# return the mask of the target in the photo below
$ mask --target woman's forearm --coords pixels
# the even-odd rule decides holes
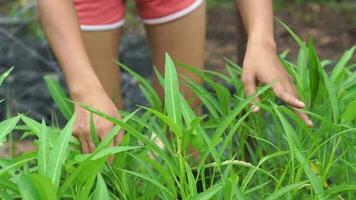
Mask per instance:
[[[273,19],[272,0],[236,0],[239,8],[238,8],[241,14],[244,26],[248,35],[248,43],[258,43],[268,45],[275,47],[274,33],[273,26]]]
[[[79,23],[76,15],[72,1],[68,0],[52,1],[54,0],[38,0],[38,4],[41,22],[53,50],[58,60],[65,75],[66,80],[72,97],[81,96],[90,91],[94,91],[97,89],[101,89],[101,85],[89,61],[89,59],[85,51],[84,43],[82,41]]]

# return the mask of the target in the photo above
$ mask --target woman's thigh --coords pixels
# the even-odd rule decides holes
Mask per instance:
[[[101,31],[82,31],[82,34],[87,53],[89,57],[91,63],[95,71],[105,90],[110,97],[112,97],[117,106],[120,108],[122,107],[121,86],[121,82],[120,71],[118,67],[114,62],[114,59],[117,60],[119,55],[118,48],[120,38],[121,34],[121,29],[113,29],[115,30]]]
[[[164,55],[166,52],[170,54],[174,60],[199,68],[203,68],[204,56],[205,37],[206,15],[205,2],[202,2],[199,6],[188,14],[172,21],[160,24],[147,24],[145,26],[150,46],[152,59],[154,66],[156,66],[162,74],[164,71]],[[190,100],[193,105],[199,103],[199,102],[194,94],[188,87],[183,84],[180,84],[181,92],[185,95],[186,99]],[[185,70],[178,67],[177,69],[178,73],[191,78],[198,82],[202,82],[200,78]],[[154,77],[154,84],[162,98],[163,92],[156,78]]]

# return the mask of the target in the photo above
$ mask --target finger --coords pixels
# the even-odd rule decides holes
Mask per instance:
[[[256,81],[254,77],[255,76],[246,76],[243,80],[245,92],[247,96],[249,96],[253,95],[256,91]],[[251,110],[254,112],[258,112],[260,109],[257,105],[253,104],[251,107]],[[255,102],[259,102],[259,98],[257,96],[255,99]]]
[[[81,144],[82,152],[83,153],[85,154],[90,153],[90,150],[87,142],[86,139],[85,139],[82,137],[78,137],[78,139],[79,139]]]
[[[87,141],[86,139],[90,153],[91,153],[95,151],[95,145],[90,137],[88,137]]]
[[[295,110],[296,112],[299,116],[304,122],[308,127],[312,127],[313,125],[313,123],[305,112],[299,110]]]
[[[120,144],[124,136],[124,131],[122,128],[116,136],[114,140],[114,145],[116,146]]]
[[[293,92],[288,91],[287,87],[283,86],[283,84],[279,83],[278,83],[273,87],[273,91],[277,97],[278,97],[283,101],[293,107],[298,108],[304,108],[305,106],[305,104],[297,98],[296,94],[291,93]]]

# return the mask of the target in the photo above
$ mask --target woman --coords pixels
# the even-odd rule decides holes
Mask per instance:
[[[65,75],[71,97],[74,101],[86,104],[115,117],[120,117],[116,109],[122,107],[122,100],[120,86],[120,73],[116,65],[111,61],[119,56],[117,51],[124,21],[124,0],[78,0],[68,1],[38,0],[41,21],[50,43]],[[167,52],[175,59],[202,69],[205,39],[205,0],[135,0],[139,15],[145,25],[150,47],[153,64],[163,73],[164,67],[163,53]],[[243,66],[243,79],[246,95],[252,95],[256,90],[257,84],[267,84],[276,81],[273,87],[274,93],[282,100],[294,108],[304,108],[304,103],[298,99],[294,86],[292,81],[280,63],[276,54],[276,47],[273,34],[272,0],[236,0],[238,4],[248,36],[247,48]],[[81,141],[83,153],[91,152],[95,149],[89,133],[89,113],[76,105],[75,109],[76,117],[73,133]],[[95,116],[94,120],[99,138],[104,138],[113,125],[109,121]],[[194,98],[194,95],[186,86],[182,85],[181,89],[186,98]],[[179,68],[179,73],[189,76],[197,81],[202,82],[199,78]],[[298,112],[301,118],[311,127],[312,123],[304,113]],[[162,91],[155,77],[153,83],[161,96]],[[117,145],[122,137],[122,133],[114,140]],[[254,107],[254,112],[258,111],[259,107]],[[193,105],[199,102],[193,101]],[[111,99],[116,99],[115,103]]]

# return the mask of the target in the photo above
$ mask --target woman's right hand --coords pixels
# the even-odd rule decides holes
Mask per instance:
[[[73,129],[73,135],[77,137],[80,141],[83,153],[90,153],[95,150],[95,146],[92,139],[90,135],[90,112],[84,109],[78,105],[75,105],[75,121]],[[117,108],[113,102],[105,92],[106,91],[96,91],[93,93],[87,93],[84,95],[73,97],[74,101],[80,103],[90,106],[104,113],[116,118],[121,118],[118,112]],[[103,118],[93,114],[93,118],[96,130],[99,140],[103,140],[113,127],[113,123]],[[123,137],[123,131],[120,131],[114,140],[114,145],[118,145]]]

